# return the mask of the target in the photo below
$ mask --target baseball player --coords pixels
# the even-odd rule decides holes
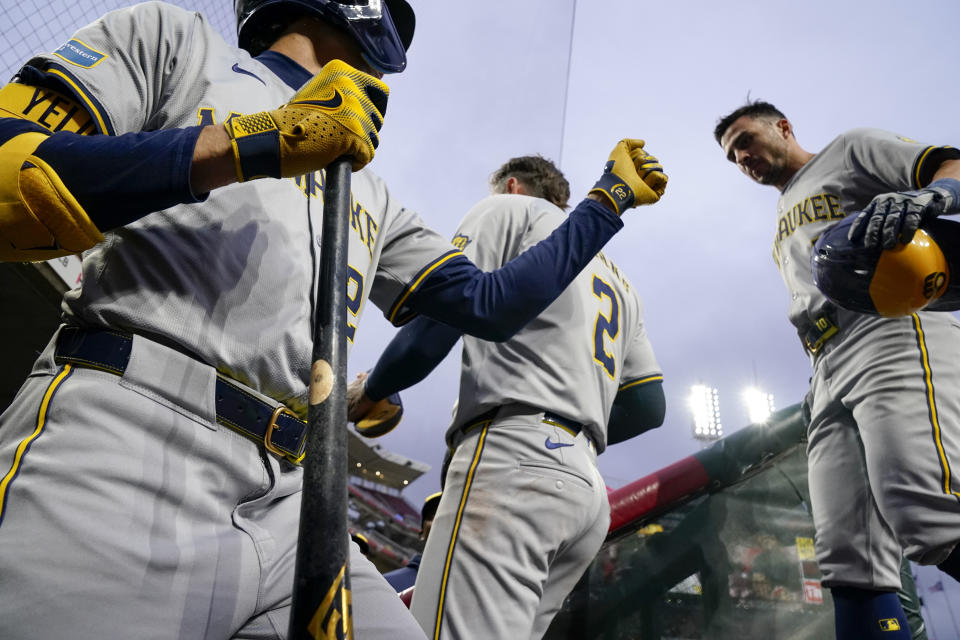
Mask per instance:
[[[615,203],[595,194],[580,204],[559,232],[496,273],[484,273],[395,200],[382,180],[362,167],[373,157],[389,90],[376,76],[404,69],[415,18],[405,0],[342,2],[335,0],[238,0],[239,49],[226,44],[199,14],[154,1],[112,12],[80,30],[57,50],[29,60],[0,93],[0,260],[37,260],[84,250],[83,287],[64,296],[64,321],[0,423],[0,638],[171,638],[284,637],[287,631],[299,516],[307,387],[318,273],[317,239],[322,215],[323,166],[343,154],[353,158],[348,294],[344,325],[351,343],[368,296],[396,324],[422,311],[465,330],[487,336],[514,333],[554,298],[622,225],[618,213],[656,199],[638,176],[630,146],[618,147],[599,183],[614,192]],[[422,638],[422,632],[371,563],[351,544],[351,581],[356,638]]]
[[[446,438],[452,453],[437,513],[417,577],[411,609],[430,639],[540,638],[604,540],[610,523],[606,487],[597,467],[597,456],[610,443],[620,442],[662,423],[664,412],[662,376],[643,325],[641,300],[623,272],[606,256],[599,252],[563,294],[532,322],[507,341],[491,342],[464,336],[459,398]],[[512,159],[492,176],[493,195],[473,206],[459,226],[453,242],[482,268],[493,270],[528,249],[562,223],[570,187],[553,163],[536,155]],[[461,331],[421,317],[400,331],[367,378],[362,375],[352,385],[367,390],[350,412],[362,416],[366,406],[416,382],[441,360],[460,337]],[[665,178],[654,187],[663,190]]]
[[[780,190],[773,248],[774,257],[790,296],[789,317],[812,361],[809,434],[809,477],[819,565],[833,596],[838,638],[910,638],[909,630],[895,592],[900,586],[901,545],[907,557],[920,564],[934,564],[955,577],[960,576],[957,543],[960,539],[960,490],[954,471],[960,458],[960,352],[958,321],[948,314],[923,312],[900,318],[882,318],[834,308],[812,283],[810,252],[817,237],[844,217],[875,208],[871,203],[891,202],[890,212],[925,197],[923,188],[955,190],[960,173],[960,152],[952,148],[932,146],[876,129],[856,129],[843,133],[817,154],[806,152],[795,139],[791,122],[769,102],[747,103],[719,121],[714,133],[726,156],[753,180]],[[876,240],[885,225],[869,224],[868,235]]]

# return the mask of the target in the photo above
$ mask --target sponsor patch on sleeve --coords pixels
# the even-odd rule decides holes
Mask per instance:
[[[107,55],[94,49],[88,45],[76,39],[72,39],[54,51],[54,55],[73,65],[88,69],[94,67],[107,57]]]

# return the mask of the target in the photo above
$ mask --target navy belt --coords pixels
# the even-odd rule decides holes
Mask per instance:
[[[583,431],[583,426],[581,423],[571,420],[548,411],[544,411],[542,421],[553,426],[557,426],[564,429],[575,437]],[[466,422],[464,427],[461,430],[465,433],[477,427],[484,426],[488,424],[495,419],[500,407],[494,407],[494,408]]]
[[[264,446],[270,452],[296,464],[303,460],[307,423],[282,404],[275,406],[263,401],[244,389],[237,383],[217,372],[215,388],[216,422],[230,428]],[[98,369],[117,375],[123,375],[129,362],[133,341],[133,335],[111,331],[90,331],[74,327],[63,327],[56,338],[55,361],[59,364],[72,363],[78,366]]]
[[[827,341],[835,335],[840,330],[836,324],[828,314],[823,314],[815,319],[810,327],[808,328],[803,337],[804,344],[811,354],[816,355]]]

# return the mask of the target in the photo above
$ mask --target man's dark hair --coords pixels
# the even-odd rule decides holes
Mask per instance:
[[[759,100],[752,102],[748,102],[728,115],[720,119],[715,127],[714,134],[716,140],[719,144],[722,136],[732,123],[743,116],[756,117],[768,117],[778,119],[783,119],[787,117],[778,109],[773,104]]]
[[[490,183],[495,193],[505,193],[506,183],[510,177],[514,177],[522,183],[530,195],[548,200],[563,210],[567,207],[570,194],[569,183],[553,162],[539,155],[511,158],[491,176]]]

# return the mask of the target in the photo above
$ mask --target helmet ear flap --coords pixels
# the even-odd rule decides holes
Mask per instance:
[[[911,242],[888,250],[868,250],[847,240],[848,229],[854,220],[852,215],[828,230],[816,242],[811,257],[811,269],[814,282],[823,294],[836,305],[857,312],[890,317],[906,316],[922,309],[949,310],[960,308],[960,283],[951,282],[951,273],[960,274],[960,264],[953,264],[948,255],[952,246],[960,246],[960,224],[946,220],[935,220],[933,224],[917,231]]]

